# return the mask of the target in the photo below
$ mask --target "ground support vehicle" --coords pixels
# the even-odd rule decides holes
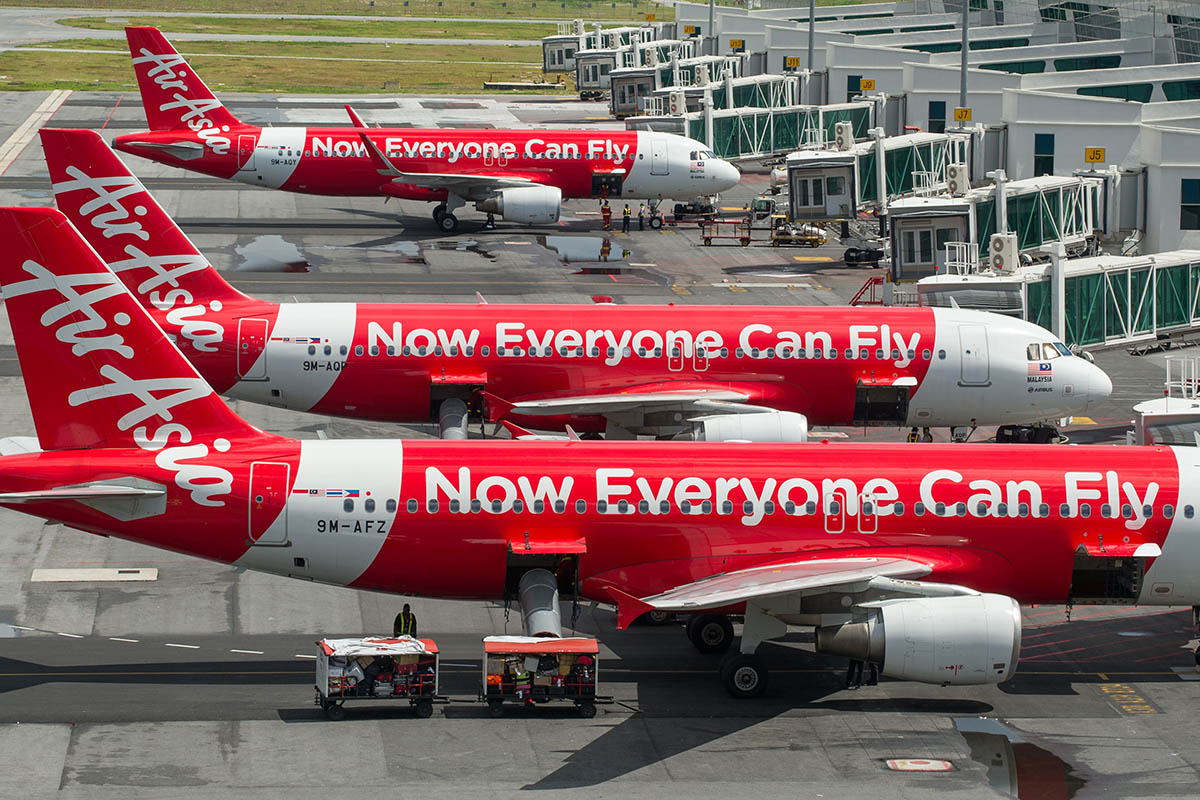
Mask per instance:
[[[715,198],[705,198],[704,199],[683,203],[675,203],[673,211],[674,222],[679,222],[691,219],[711,219],[717,215],[718,209]]]
[[[789,221],[787,216],[782,214],[775,214],[770,217],[770,242],[772,246],[806,246],[816,248],[826,241],[819,228],[809,224],[794,224]]]
[[[357,639],[324,639],[317,642],[315,704],[322,708],[330,720],[338,721],[345,718],[344,703],[356,701],[406,701],[421,719],[430,717],[435,703],[449,703],[439,692],[440,663],[438,645],[431,639],[419,639],[405,636],[396,638],[373,637]]]
[[[574,703],[581,717],[590,718],[596,714],[596,704],[612,704],[612,697],[597,696],[598,672],[598,643],[596,639],[583,637],[553,638],[518,636],[490,636],[485,638],[482,682],[479,699],[487,704],[491,715],[498,718],[504,714],[505,703],[519,703],[527,707],[554,701]]]
[[[701,238],[705,246],[711,245],[712,241],[724,239],[735,240],[743,247],[749,246],[751,239],[751,223],[747,220],[730,221],[726,220],[707,220],[700,223]]]

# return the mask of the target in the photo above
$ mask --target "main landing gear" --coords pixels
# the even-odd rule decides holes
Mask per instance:
[[[720,669],[720,678],[727,692],[736,699],[749,699],[761,695],[767,687],[769,673],[762,658],[753,654],[736,653],[728,656],[723,660]]]
[[[734,636],[733,626],[727,616],[716,614],[701,614],[693,616],[688,622],[686,630],[689,639],[699,652],[709,654],[725,652],[731,646]]]
[[[443,203],[436,206],[433,211],[433,219],[441,230],[446,233],[453,233],[457,231],[458,227],[458,221],[456,216],[452,213],[448,212],[446,204]]]

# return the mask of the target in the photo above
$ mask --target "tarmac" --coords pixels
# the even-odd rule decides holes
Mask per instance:
[[[772,673],[767,694],[754,701],[732,701],[716,679],[718,657],[699,655],[687,642],[680,622],[617,632],[611,608],[564,606],[575,631],[600,638],[600,690],[615,699],[590,720],[552,704],[494,719],[477,703],[482,635],[519,632],[521,622],[498,604],[411,599],[423,634],[437,639],[442,651],[442,691],[454,701],[423,721],[395,704],[362,702],[334,724],[313,703],[313,653],[320,637],[385,633],[405,599],[258,574],[78,532],[10,511],[0,511],[0,759],[0,797],[175,798],[325,798],[359,792],[420,797],[517,796],[536,791],[606,797],[721,796],[867,798],[1193,797],[1200,779],[1200,682],[1191,651],[1198,643],[1190,609],[1075,607],[1026,607],[1021,666],[1015,678],[999,686],[946,688],[889,680],[853,691],[843,688],[845,661],[816,655],[807,633],[763,646]],[[229,184],[130,158],[130,164],[195,242],[239,289],[269,299],[476,302],[590,302],[828,305],[845,303],[873,272],[841,263],[841,247],[773,248],[762,242],[702,246],[695,226],[604,233],[595,202],[570,202],[556,227],[483,229],[483,215],[463,213],[460,234],[443,238],[422,203],[291,195]],[[1134,402],[1160,395],[1165,353],[1135,356],[1117,348],[1096,355],[1115,383],[1114,395],[1098,414],[1065,428],[1072,442],[1122,442]],[[373,97],[355,103],[390,116],[409,106],[474,124],[508,117],[522,124],[597,124],[603,105],[517,99],[446,108],[427,98]],[[235,410],[261,428],[299,437],[433,436],[431,428],[340,420],[235,402]],[[49,124],[126,132],[143,120],[136,96],[75,92],[57,109]],[[53,202],[36,136],[0,175],[0,204],[40,205]],[[32,421],[7,327],[0,324],[0,435],[31,435]],[[243,96],[227,98],[246,121],[316,123],[341,100]],[[157,568],[155,581],[51,583],[33,580],[33,569]],[[0,93],[0,144],[46,100],[46,93]],[[767,188],[766,175],[746,174],[741,185],[720,200],[730,214]],[[901,439],[903,430],[842,429],[845,438]]]

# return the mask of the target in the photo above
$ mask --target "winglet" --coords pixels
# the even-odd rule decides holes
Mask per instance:
[[[619,630],[625,630],[644,614],[655,609],[654,606],[609,585],[608,593],[615,602],[618,609],[618,619],[617,626]]]
[[[516,405],[511,402],[503,399],[489,392],[483,391],[482,396],[486,403],[487,421],[491,422],[495,422],[500,420],[510,412]]]
[[[366,132],[360,131],[359,136],[365,145],[370,158],[380,174],[394,176],[401,175],[402,171],[396,168],[374,142]]]
[[[344,107],[350,118],[353,127],[362,128],[368,127],[366,125],[359,115],[355,111],[350,104],[345,104]]]
[[[506,420],[501,420],[501,423],[514,439],[519,439],[529,437],[534,437],[537,435],[532,432]]]

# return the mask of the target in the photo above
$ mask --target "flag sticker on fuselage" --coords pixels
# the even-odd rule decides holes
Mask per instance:
[[[357,498],[361,494],[360,489],[354,489],[332,488],[327,489],[309,488],[294,488],[291,493],[294,495],[307,495],[313,497]]]
[[[1032,362],[1028,364],[1028,376],[1047,374],[1052,372],[1052,362]]]

